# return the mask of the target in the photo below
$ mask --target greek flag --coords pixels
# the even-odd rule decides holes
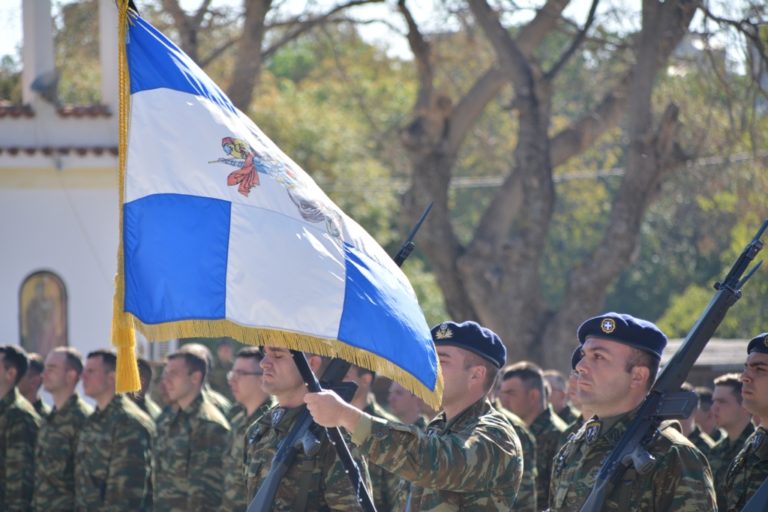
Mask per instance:
[[[127,19],[124,59],[131,93],[125,114],[122,175],[122,234],[114,321],[139,331],[150,341],[187,337],[230,336],[246,343],[277,346],[343,358],[397,380],[430,403],[438,406],[442,387],[436,353],[426,321],[408,279],[367,232],[339,209],[299,166],[286,155],[245,115],[239,111],[219,88],[188,56],[146,21],[130,13]]]

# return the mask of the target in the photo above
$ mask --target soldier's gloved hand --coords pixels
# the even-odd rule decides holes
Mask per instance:
[[[317,393],[308,393],[304,396],[304,400],[310,413],[316,423],[324,427],[344,427],[349,433],[353,433],[359,422],[361,417],[364,413],[352,405],[347,403],[333,391],[325,390]]]

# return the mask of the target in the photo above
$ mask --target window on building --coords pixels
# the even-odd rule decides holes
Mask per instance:
[[[31,274],[24,279],[19,292],[20,331],[20,345],[29,352],[36,352],[44,358],[53,348],[68,345],[67,304],[67,297],[66,288],[62,279],[56,274],[50,271],[38,271]]]

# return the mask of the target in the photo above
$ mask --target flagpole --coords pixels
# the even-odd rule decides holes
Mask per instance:
[[[359,466],[353,458],[344,438],[338,426],[332,428],[326,428],[327,433],[332,445],[334,445],[340,460],[351,482],[358,501],[365,512],[376,512],[375,506],[362,478]],[[318,392],[323,390],[323,389],[309,365],[304,352],[291,350],[296,365],[304,381],[308,388],[309,392]]]

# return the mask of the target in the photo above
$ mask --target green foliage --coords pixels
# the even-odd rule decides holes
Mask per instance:
[[[12,55],[4,55],[0,60],[0,101],[6,101],[12,104],[22,104],[21,81],[21,74],[19,62]]]
[[[75,2],[63,2],[59,4],[59,13],[55,20],[54,38],[55,50],[55,65],[60,74],[58,96],[61,104],[92,104],[100,102],[101,90],[100,92],[101,77],[99,61],[98,3],[94,0],[83,0]]]

